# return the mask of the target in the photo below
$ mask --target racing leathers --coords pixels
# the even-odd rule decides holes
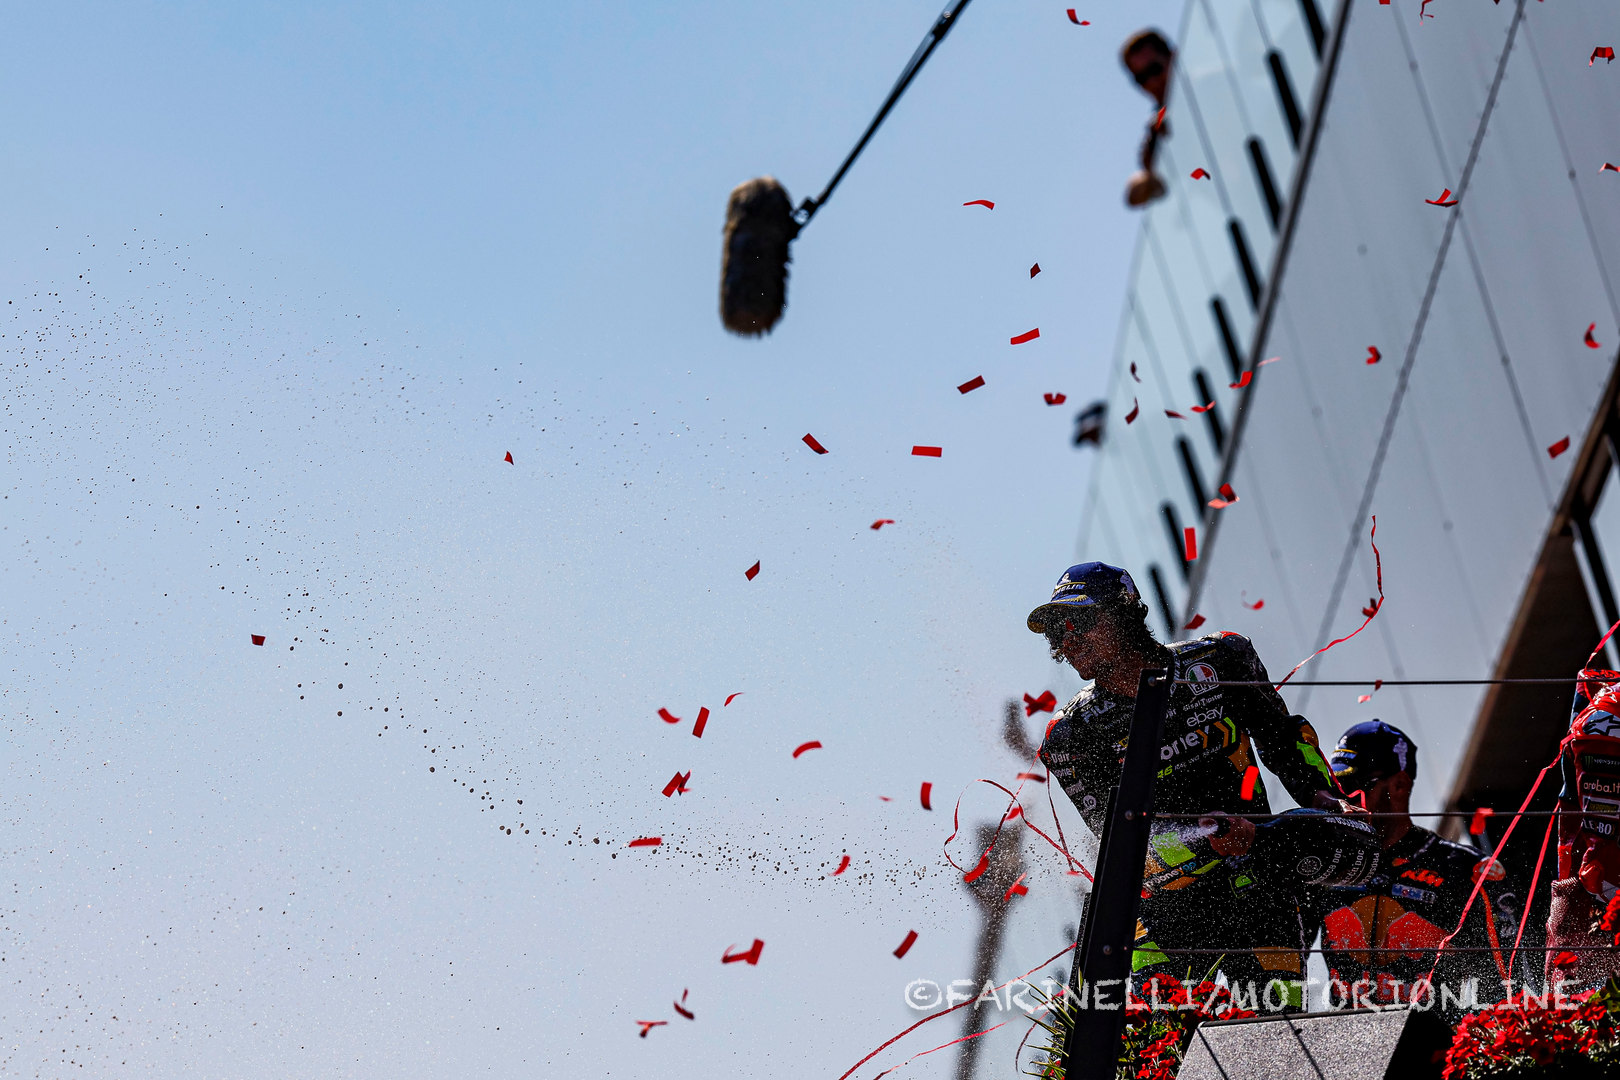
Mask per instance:
[[[1190,681],[1172,685],[1166,710],[1154,796],[1156,814],[1270,813],[1263,779],[1248,775],[1258,756],[1302,806],[1310,806],[1320,790],[1339,790],[1310,725],[1302,716],[1291,715],[1247,638],[1228,631],[1168,645],[1173,679]],[[1145,880],[1153,883],[1142,899],[1132,969],[1139,979],[1155,973],[1199,977],[1218,965],[1240,996],[1266,995],[1266,1004],[1300,1005],[1307,912],[1296,903],[1291,889],[1254,879],[1239,859],[1197,853],[1177,842],[1169,821],[1151,839]],[[1094,833],[1102,835],[1109,794],[1118,785],[1136,700],[1091,684],[1053,717],[1039,755]],[[1221,685],[1230,681],[1260,683],[1252,686]]]
[[[1617,929],[1608,910],[1620,885],[1620,672],[1589,668],[1580,671],[1569,730],[1562,744],[1560,762],[1563,786],[1559,799],[1557,865],[1547,928],[1546,979],[1590,987],[1620,973],[1620,963],[1612,949]]]
[[[1330,975],[1329,1004],[1336,1008],[1394,1004],[1433,1007],[1453,1019],[1476,1004],[1483,1005],[1502,999],[1509,953],[1501,948],[1501,932],[1512,938],[1518,924],[1517,898],[1510,893],[1501,864],[1473,849],[1444,840],[1428,829],[1412,825],[1400,839],[1382,851],[1379,870],[1364,888],[1323,891],[1313,899],[1321,927],[1323,956]],[[1486,881],[1469,911],[1467,921],[1436,966],[1437,951],[1444,937],[1457,929],[1475,882],[1482,873]],[[1424,981],[1434,968],[1432,988]]]

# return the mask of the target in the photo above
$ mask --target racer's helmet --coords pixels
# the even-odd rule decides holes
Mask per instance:
[[[1258,824],[1252,854],[1255,878],[1288,886],[1302,885],[1323,888],[1364,888],[1379,870],[1382,849],[1379,837],[1371,823],[1354,817],[1301,807],[1285,812],[1271,821]]]

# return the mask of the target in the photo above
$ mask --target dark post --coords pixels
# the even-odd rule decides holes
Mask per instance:
[[[1100,848],[1098,869],[1083,921],[1077,959],[1079,991],[1087,1007],[1076,1012],[1064,1049],[1065,1077],[1069,1080],[1114,1080],[1125,1018],[1124,1008],[1153,808],[1153,797],[1165,713],[1172,685],[1169,671],[1149,669],[1142,672],[1127,749],[1118,787],[1112,796]]]

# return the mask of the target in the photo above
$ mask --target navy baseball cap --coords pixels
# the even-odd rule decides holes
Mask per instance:
[[[1342,734],[1330,758],[1330,768],[1346,791],[1359,789],[1399,772],[1404,772],[1414,780],[1417,772],[1417,747],[1403,731],[1381,720],[1373,720],[1354,725]]]
[[[1088,562],[1069,567],[1056,584],[1050,600],[1034,609],[1027,618],[1028,629],[1037,633],[1045,633],[1055,617],[1073,614],[1080,610],[1114,607],[1123,604],[1140,602],[1140,595],[1128,571],[1100,562]]]

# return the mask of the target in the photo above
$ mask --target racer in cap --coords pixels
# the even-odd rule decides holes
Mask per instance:
[[[1328,1003],[1335,1007],[1417,1003],[1456,1018],[1474,1002],[1482,1004],[1498,1000],[1509,974],[1497,927],[1504,924],[1511,935],[1518,925],[1518,898],[1510,892],[1501,864],[1473,849],[1443,839],[1410,819],[1410,798],[1417,772],[1418,748],[1402,730],[1379,719],[1353,725],[1341,737],[1329,760],[1341,789],[1371,812],[1383,849],[1379,871],[1362,887],[1318,895],[1323,954],[1332,979]],[[1437,966],[1435,962],[1441,941],[1457,928],[1479,875],[1487,878],[1468,915],[1468,921]],[[1432,989],[1424,980],[1434,968]]]
[[[1558,802],[1557,879],[1553,882],[1551,907],[1547,927],[1547,958],[1545,974],[1549,983],[1561,980],[1576,987],[1594,985],[1620,973],[1620,953],[1613,949],[1620,926],[1608,910],[1620,884],[1620,695],[1620,672],[1588,668],[1579,673],[1570,727],[1559,759],[1563,783]]]
[[[1070,664],[1090,684],[1054,714],[1039,755],[1094,833],[1102,834],[1109,795],[1118,783],[1133,716],[1140,674],[1145,668],[1167,668],[1180,683],[1172,686],[1164,723],[1153,805],[1160,814],[1270,814],[1268,794],[1256,767],[1256,754],[1302,806],[1341,810],[1338,788],[1309,723],[1286,708],[1247,637],[1222,632],[1167,645],[1158,642],[1146,623],[1147,609],[1126,570],[1091,561],[1065,570],[1049,601],[1029,613],[1028,628],[1046,636],[1054,661]],[[1139,979],[1157,973],[1201,977],[1216,961],[1240,996],[1295,1008],[1303,1005],[1302,962],[1307,914],[1295,901],[1291,891],[1247,873],[1240,861],[1255,833],[1249,822],[1235,818],[1231,831],[1201,853],[1180,840],[1175,829],[1158,830],[1151,841],[1132,966]],[[1178,950],[1215,948],[1229,951],[1178,956]]]

